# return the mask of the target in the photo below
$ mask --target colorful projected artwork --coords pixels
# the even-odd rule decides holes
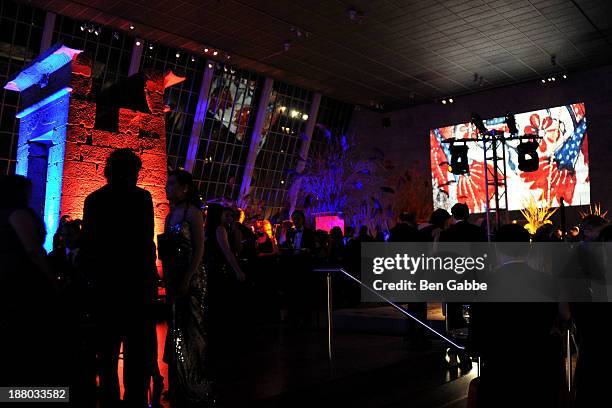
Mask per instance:
[[[533,198],[538,204],[558,207],[562,196],[567,205],[590,205],[590,189],[587,132],[587,121],[584,102],[569,105],[550,108],[515,115],[516,124],[520,134],[535,134],[542,137],[538,142],[539,169],[533,172],[522,172],[518,167],[517,140],[506,141],[506,171],[508,210],[519,210],[524,208],[524,203]],[[449,208],[457,202],[466,203],[469,207],[471,212],[478,213],[484,212],[486,204],[484,154],[482,143],[468,143],[469,174],[453,175],[448,168],[451,159],[449,144],[441,142],[449,138],[462,139],[479,137],[475,127],[467,123],[430,130],[430,152],[434,208]],[[502,117],[483,121],[487,128],[508,132],[505,119]],[[488,160],[488,166],[492,167],[492,162]]]
[[[223,75],[214,79],[211,92],[209,106],[209,112],[233,133],[238,141],[242,141],[246,132],[252,101],[255,89],[255,81],[242,78],[236,79],[232,76]]]

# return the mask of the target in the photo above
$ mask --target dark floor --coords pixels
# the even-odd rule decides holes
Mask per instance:
[[[256,336],[239,362],[231,366],[230,372],[219,385],[219,390],[222,406],[235,407],[253,406],[268,407],[311,407],[332,402],[342,402],[342,406],[363,407],[457,407],[464,406],[469,381],[474,375],[473,371],[462,377],[456,369],[447,369],[444,359],[445,346],[435,342],[431,350],[426,352],[409,352],[400,337],[340,332],[334,334],[333,363],[329,365],[327,355],[327,337],[325,331],[313,331],[290,333],[280,330],[269,330]]]
[[[328,360],[327,333],[324,328],[298,331],[271,325],[264,329],[252,328],[245,336],[233,358],[227,358],[226,371],[220,375],[217,385],[221,407],[310,407],[334,405],[345,407],[465,408],[469,381],[476,375],[476,368],[464,375],[455,368],[448,368],[444,359],[446,346],[433,338],[433,346],[427,351],[410,351],[401,336],[387,334],[388,323],[376,325],[378,333],[365,333],[353,330],[335,330],[333,334],[333,360],[331,365]],[[397,317],[384,308],[371,308],[361,319]],[[166,330],[165,324],[159,324],[158,329],[161,374],[167,377],[167,367],[161,360],[161,347]],[[162,401],[164,408],[171,407],[166,401]]]

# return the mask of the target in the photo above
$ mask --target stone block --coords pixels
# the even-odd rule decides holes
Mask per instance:
[[[93,128],[95,123],[96,111],[96,104],[83,99],[73,97],[70,101],[70,106],[69,110],[68,123],[72,125],[81,125],[87,128]]]
[[[66,129],[66,141],[80,143],[88,143],[88,141],[92,139],[92,128],[87,128],[83,126],[77,125],[68,125]]]
[[[125,134],[129,133],[133,135],[137,135],[141,126],[143,125],[144,114],[140,112],[128,109],[120,108],[119,111],[119,133]]]

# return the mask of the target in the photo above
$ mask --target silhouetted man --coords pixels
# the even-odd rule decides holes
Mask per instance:
[[[467,205],[463,203],[456,203],[451,209],[453,224],[446,230],[441,233],[440,238],[440,242],[485,242],[485,235],[483,230],[477,226],[472,224],[468,221],[469,215],[469,209]]]
[[[553,334],[553,329],[558,313],[558,304],[553,302],[528,303],[522,302],[504,303],[475,303],[472,307],[472,325],[470,334],[473,347],[482,357],[481,387],[478,392],[478,406],[487,407],[510,407],[523,406],[546,408],[556,407],[557,400],[562,383],[562,370],[561,340],[558,335]],[[526,251],[520,246],[512,243],[528,243],[530,238],[529,233],[519,224],[510,224],[500,227],[496,234],[496,241],[502,243],[497,249],[498,266],[493,273],[498,276],[501,287],[492,289],[491,293],[501,296],[513,296],[505,291],[504,284],[516,279],[520,281],[524,277],[529,278],[524,287],[526,291],[536,290],[539,283],[547,279],[526,263]],[[541,287],[551,286],[545,284]]]
[[[416,222],[414,214],[405,212],[399,215],[399,221],[390,231],[390,235],[389,242],[418,242],[420,239],[418,230],[416,226]]]
[[[94,277],[96,308],[98,323],[98,352],[100,360],[100,381],[102,389],[102,406],[116,406],[119,399],[119,386],[117,372],[120,347],[123,342],[125,401],[127,405],[140,408],[146,405],[147,397],[147,387],[150,376],[154,328],[150,313],[155,284],[153,203],[150,193],[136,186],[142,161],[129,149],[117,149],[108,156],[104,172],[108,184],[89,195],[85,200],[83,222],[83,242],[81,253],[84,266],[90,269]]]

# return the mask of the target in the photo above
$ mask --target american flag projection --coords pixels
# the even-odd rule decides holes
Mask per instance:
[[[516,124],[520,134],[535,134],[543,138],[538,141],[539,169],[533,172],[522,172],[518,167],[517,140],[506,142],[506,173],[508,204],[508,210],[524,209],[526,201],[533,197],[538,204],[550,204],[554,207],[559,206],[561,196],[568,205],[590,205],[590,189],[587,132],[587,121],[584,102],[519,114],[515,114]],[[469,207],[471,212],[478,213],[484,212],[486,203],[485,176],[483,143],[468,143],[469,174],[454,175],[448,169],[451,159],[449,144],[441,142],[448,138],[462,139],[478,137],[477,132],[473,125],[465,123],[430,130],[430,151],[434,208],[449,208],[457,202],[466,203]],[[508,132],[504,117],[502,117],[483,121],[487,128]],[[492,167],[492,161],[488,160],[488,166]]]

